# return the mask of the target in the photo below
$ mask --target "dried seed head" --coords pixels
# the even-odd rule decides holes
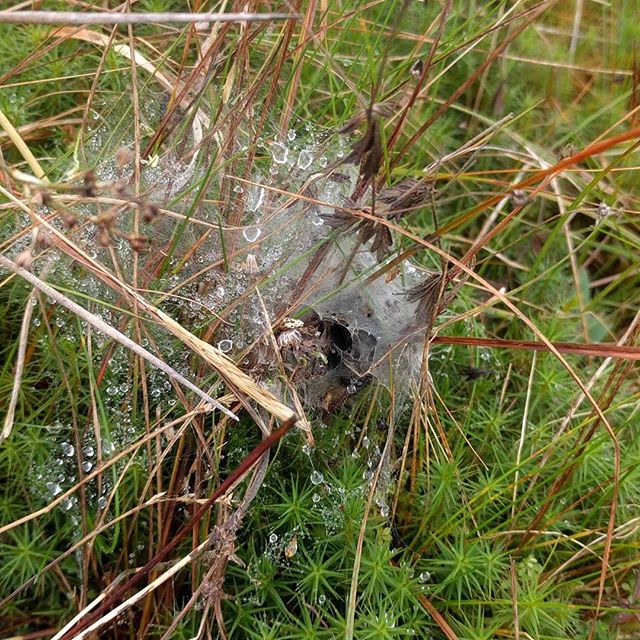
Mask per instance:
[[[427,271],[426,276],[422,282],[407,290],[405,294],[408,301],[412,303],[417,303],[415,312],[416,318],[420,321],[428,322],[431,318],[435,307],[439,306],[440,298],[442,287],[443,275],[437,271]]]
[[[34,247],[36,249],[42,249],[51,246],[51,238],[48,232],[42,229],[38,229],[40,230],[35,238]]]
[[[109,231],[105,228],[101,228],[98,235],[98,244],[102,247],[106,247],[110,246],[111,242],[111,237]]]
[[[138,252],[144,251],[147,248],[148,240],[146,237],[139,235],[132,234],[126,237],[133,251]]]
[[[26,249],[18,254],[15,259],[15,264],[19,267],[30,271],[33,260],[33,256],[30,249]]]
[[[127,183],[123,180],[118,180],[114,182],[112,187],[114,194],[118,197],[122,198],[126,198],[128,195]]]
[[[74,213],[69,210],[65,210],[61,215],[61,219],[63,224],[67,229],[71,229],[75,227],[78,222],[77,218]]]
[[[96,225],[110,229],[113,227],[116,221],[116,215],[115,210],[116,209],[112,208],[101,212],[96,216],[91,219]]]
[[[124,147],[120,147],[116,152],[116,161],[118,169],[123,169],[128,163],[132,161],[133,157],[131,150]]]
[[[144,202],[142,206],[143,217],[143,221],[147,223],[151,222],[157,218],[160,212],[159,208],[155,204],[148,202]]]
[[[246,257],[245,269],[248,274],[253,275],[257,274],[259,270],[257,259],[254,254],[249,253]]]
[[[83,184],[81,188],[81,192],[84,196],[89,197],[96,197],[96,186],[97,182],[96,177],[93,171],[89,169],[85,174],[83,178]]]
[[[426,204],[434,192],[433,186],[425,181],[424,179],[418,180],[411,178],[407,178],[389,187],[384,189],[378,194],[377,199],[386,205],[385,214],[390,217],[392,215],[398,220],[405,214],[413,211]]]

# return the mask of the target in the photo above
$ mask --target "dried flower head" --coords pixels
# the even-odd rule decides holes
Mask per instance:
[[[133,160],[133,154],[130,149],[124,147],[120,147],[116,152],[116,162],[118,169],[122,169]]]
[[[98,244],[102,247],[106,247],[110,246],[111,242],[111,236],[108,230],[104,227],[99,230],[98,237]]]
[[[51,245],[51,238],[49,232],[41,228],[39,228],[34,240],[34,249],[43,249]]]
[[[289,329],[284,331],[283,331],[278,335],[276,340],[278,345],[281,350],[286,349],[290,349],[294,351],[298,350],[302,342],[302,334],[296,329]]]
[[[97,182],[96,177],[93,171],[89,169],[85,174],[83,178],[83,182],[82,186],[80,190],[82,194],[87,197],[95,197],[97,194],[96,188]]]
[[[151,222],[157,218],[160,212],[159,208],[155,204],[145,201],[142,205],[143,221],[147,223]]]
[[[68,229],[72,229],[78,224],[78,220],[76,216],[73,212],[69,210],[65,210],[61,215],[61,219],[64,226]]]
[[[34,203],[40,206],[49,206],[52,200],[50,194],[46,190],[40,189],[34,190],[33,197]]]
[[[126,182],[121,179],[113,183],[112,188],[113,191],[116,196],[124,199],[128,197],[128,186]]]
[[[373,238],[373,240],[370,250],[380,262],[386,256],[393,243],[391,233],[388,227],[374,220],[360,218],[347,208],[344,209],[335,209],[332,214],[321,214],[321,218],[325,221],[327,225],[339,231],[343,232],[355,227],[355,229],[359,230],[358,243],[363,244]],[[364,212],[369,213],[366,209],[360,207],[359,209]],[[346,202],[354,207],[353,203]]]
[[[433,187],[423,179],[419,180],[411,178],[407,178],[379,192],[377,200],[385,204],[384,214],[388,217],[393,217],[397,220],[401,218],[404,214],[409,213],[424,205],[434,193]]]
[[[33,256],[30,249],[25,249],[16,256],[15,261],[16,265],[21,268],[28,270],[30,270],[32,265],[33,260]]]
[[[439,304],[443,278],[442,272],[434,271],[428,271],[424,280],[417,285],[407,290],[405,295],[408,301],[412,303],[417,303],[415,314],[416,318],[421,324],[430,322],[433,316],[434,310]]]
[[[147,247],[148,243],[148,238],[140,235],[132,234],[126,237],[131,247],[134,252],[140,252],[144,251]]]

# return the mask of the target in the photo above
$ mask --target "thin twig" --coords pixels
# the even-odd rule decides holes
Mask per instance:
[[[167,23],[189,24],[196,23],[229,22],[253,22],[291,20],[297,20],[301,18],[301,14],[269,13],[215,13],[157,12],[135,13],[89,12],[43,11],[29,11],[10,12],[4,11],[0,12],[0,23],[56,25],[70,25],[81,26],[90,24],[105,25],[131,25]]]

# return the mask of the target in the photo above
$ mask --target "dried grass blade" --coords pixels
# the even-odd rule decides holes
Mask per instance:
[[[172,23],[182,24],[224,22],[247,22],[297,20],[302,16],[298,14],[272,13],[203,13],[169,12],[122,13],[110,12],[39,11],[38,11],[27,10],[23,11],[0,11],[0,23],[54,25],[59,25],[63,24],[80,26],[89,24],[104,25],[126,25]]]

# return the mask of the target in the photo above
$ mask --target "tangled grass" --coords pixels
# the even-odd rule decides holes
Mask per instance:
[[[0,636],[25,637],[233,638],[631,638],[638,634],[638,361],[638,92],[633,43],[639,34],[633,3],[495,1],[226,3],[144,0],[123,5],[50,1],[46,10],[133,12],[250,12],[262,20],[179,24],[168,19],[127,25],[30,23],[0,24],[0,406],[4,418],[0,453]]]

